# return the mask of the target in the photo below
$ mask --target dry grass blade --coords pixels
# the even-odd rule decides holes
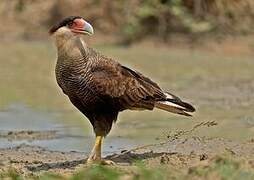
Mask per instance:
[[[181,130],[176,132],[172,135],[168,135],[167,138],[167,140],[162,142],[151,144],[144,145],[140,146],[134,148],[123,152],[114,156],[111,157],[114,158],[115,158],[128,153],[143,149],[150,148],[148,147],[160,146],[164,145],[168,143],[176,140],[185,135],[188,135],[192,133],[198,129],[198,128],[205,127],[209,127],[217,125],[218,123],[214,121],[205,121],[200,123],[199,123],[192,127],[191,129],[187,130]]]

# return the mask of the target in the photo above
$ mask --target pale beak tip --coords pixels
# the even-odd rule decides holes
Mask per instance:
[[[94,34],[94,30],[91,24],[85,21],[84,28],[84,29],[89,35],[93,35]]]

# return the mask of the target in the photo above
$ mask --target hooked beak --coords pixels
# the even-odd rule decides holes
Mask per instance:
[[[94,31],[92,25],[85,21],[84,20],[84,24],[82,28],[79,28],[72,30],[76,33],[84,34],[93,35],[94,33]]]
[[[88,34],[89,35],[93,35],[94,33],[94,31],[92,25],[85,21],[83,29],[84,33]]]

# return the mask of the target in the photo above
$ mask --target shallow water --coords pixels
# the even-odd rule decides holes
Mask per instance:
[[[89,153],[92,146],[94,137],[90,136],[84,136],[83,133],[84,128],[77,123],[71,126],[65,125],[57,120],[57,113],[43,113],[35,111],[29,108],[22,104],[13,104],[7,108],[3,111],[0,111],[0,133],[7,133],[11,131],[56,131],[56,137],[51,139],[41,140],[11,140],[7,138],[0,138],[0,148],[14,147],[23,143],[31,145],[36,145],[48,148],[48,149],[60,151],[78,151],[82,152]],[[103,154],[105,155],[114,153],[119,152],[122,150],[127,149],[139,143],[139,141],[126,138],[111,136],[106,139],[103,145]]]

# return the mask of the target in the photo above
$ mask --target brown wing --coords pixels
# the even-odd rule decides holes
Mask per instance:
[[[95,67],[92,71],[93,72],[92,79],[92,86],[94,91],[100,98],[105,99],[113,99],[115,105],[119,106],[119,110],[130,109],[153,109],[155,101],[162,100],[166,99],[166,98],[159,86],[148,78],[139,73],[117,63],[112,61],[104,63],[106,64],[101,63],[99,67]]]

